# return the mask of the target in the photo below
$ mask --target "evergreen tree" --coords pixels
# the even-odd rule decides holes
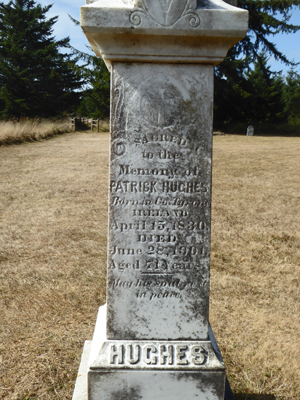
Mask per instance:
[[[285,107],[284,98],[284,82],[281,74],[272,72],[267,64],[267,56],[259,54],[259,58],[254,64],[254,69],[246,73],[246,78],[249,84],[251,92],[244,101],[244,121],[248,124],[259,124],[257,125],[267,124],[272,125],[284,122],[286,115],[284,111]]]
[[[86,87],[82,94],[80,105],[77,110],[77,114],[81,116],[87,116],[93,118],[98,118],[100,119],[109,118],[110,108],[110,73],[102,59],[94,55],[93,51],[90,46],[87,45],[88,53],[83,52],[73,48],[73,50],[83,64],[80,67],[81,73]],[[76,26],[80,27],[80,22],[69,15],[69,17]]]
[[[300,29],[300,25],[294,25],[289,23],[290,17],[294,7],[300,7],[300,0],[237,0],[237,6],[249,10],[249,28],[246,37],[231,49],[230,49],[226,58],[216,69],[215,78],[215,127],[221,127],[226,123],[237,121],[243,121],[245,100],[251,95],[251,83],[247,78],[245,71],[250,71],[252,64],[257,61],[263,69],[266,65],[262,59],[262,54],[268,54],[288,65],[292,64],[283,53],[279,51],[270,38],[279,33],[295,33]]]
[[[288,73],[286,80],[285,91],[285,101],[286,103],[285,110],[288,116],[288,122],[292,125],[300,125],[300,76],[293,67]]]
[[[0,3],[0,117],[5,118],[14,117],[18,118],[25,117],[48,117],[57,115],[69,109],[77,96],[73,91],[81,87],[80,79],[75,69],[75,60],[71,55],[59,52],[61,48],[69,47],[69,38],[57,41],[53,35],[53,25],[57,22],[57,17],[47,19],[46,14],[52,6],[43,7],[32,0],[10,0],[8,4]]]
[[[81,58],[89,62],[86,65],[81,67],[84,80],[86,83],[86,89],[82,92],[82,96],[79,108],[78,107],[77,113],[82,116],[87,116],[94,118],[104,119],[109,117],[110,107],[110,74],[104,62],[101,58],[82,53],[81,54]]]
[[[300,7],[300,0],[225,0],[229,3],[249,11],[249,29],[246,37],[231,49],[225,59],[215,70],[215,93],[214,128],[223,128],[225,124],[237,122],[249,123],[250,120],[271,123],[284,120],[283,104],[281,95],[283,82],[281,77],[273,73],[267,65],[265,55],[269,54],[287,64],[293,65],[283,53],[278,50],[270,38],[279,33],[294,33],[299,30],[300,26],[288,23],[294,7]],[[103,62],[93,56],[87,56],[91,59],[86,63],[90,65],[86,71],[86,78],[89,86],[84,94],[81,109],[82,113],[87,115],[94,110],[99,117],[104,109],[107,114],[108,107],[109,88],[108,84],[109,76]],[[260,79],[264,80],[265,89],[259,87],[256,83]],[[266,90],[265,96],[258,95],[261,90]],[[256,76],[260,67],[261,77]],[[108,106],[100,106],[97,110],[99,104],[104,104]],[[78,25],[78,20],[71,19]],[[269,92],[274,89],[274,96]],[[255,67],[253,72],[252,67],[255,62]],[[262,113],[262,103],[265,107]],[[272,89],[267,89],[270,84]],[[266,109],[268,103],[270,107]]]

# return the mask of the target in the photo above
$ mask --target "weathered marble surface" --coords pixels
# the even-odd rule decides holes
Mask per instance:
[[[209,327],[209,279],[210,257],[211,207],[212,120],[213,112],[213,67],[223,60],[229,48],[242,39],[247,30],[248,12],[218,0],[88,0],[86,6],[81,7],[81,25],[95,53],[103,58],[111,73],[111,122],[107,294],[107,309],[100,309],[90,354],[88,377],[88,400],[95,400],[224,400],[225,386],[225,367],[211,338]],[[237,0],[227,0],[233,5]]]
[[[97,358],[94,363],[90,366],[91,370],[96,369],[113,368],[117,370],[168,370],[172,369],[190,371],[211,370],[224,369],[224,365],[221,365],[215,354],[210,341],[193,342],[183,341],[105,341]]]
[[[229,48],[243,38],[247,30],[248,12],[233,6],[221,0],[174,0],[170,1],[152,0],[100,0],[81,7],[81,26],[96,54],[103,58],[108,67],[115,61],[137,62],[196,63],[207,63],[216,65],[222,61],[226,55]]]
[[[86,340],[83,352],[75,388],[72,400],[88,400],[87,382],[88,366],[92,364],[92,363],[96,363],[96,359],[100,349],[105,339],[106,311],[106,307],[104,306],[99,308],[99,311],[93,341],[93,347],[91,347],[91,342]],[[223,366],[223,362],[212,331],[210,327],[209,332],[209,339],[220,362]],[[223,399],[221,395],[221,400],[229,400],[234,400],[230,387],[226,379],[225,390],[225,395],[224,399]],[[132,390],[127,388],[126,392],[132,393]],[[199,399],[199,391],[196,398],[201,400],[201,396]],[[97,397],[97,400],[101,400],[101,398]],[[102,393],[101,388],[99,393]],[[173,395],[172,400],[175,398]],[[132,400],[131,397],[128,398]]]
[[[97,371],[89,373],[90,387],[89,396],[89,400],[118,400],[122,399],[135,400],[161,400],[166,399],[179,400],[224,400],[224,373],[216,372],[183,372],[163,371],[157,372],[117,371],[112,374],[108,371],[99,373]],[[117,387],[114,382],[118,382]]]
[[[213,67],[196,65],[116,64],[112,66],[112,88],[110,175],[109,227],[107,294],[108,319],[107,332],[108,339],[163,339],[205,340],[208,336],[211,182]]]
[[[88,380],[88,400],[157,400],[167,399],[174,400],[192,400],[196,398],[200,400],[224,400],[225,380],[225,367],[221,356],[218,351],[212,331],[209,326],[209,341],[203,341],[113,341],[109,341],[105,339],[106,307],[102,306],[99,310],[89,361]],[[86,400],[80,398],[73,400]]]
[[[78,372],[75,388],[73,393],[72,400],[88,400],[88,389],[87,380],[88,362],[91,346],[91,341],[86,341],[84,345],[84,347]]]

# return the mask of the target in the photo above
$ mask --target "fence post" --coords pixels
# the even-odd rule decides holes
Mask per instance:
[[[100,122],[98,118],[97,120],[97,130],[98,134],[99,132],[100,128],[99,130]]]
[[[74,132],[76,132],[78,128],[79,123],[78,118],[74,118]]]

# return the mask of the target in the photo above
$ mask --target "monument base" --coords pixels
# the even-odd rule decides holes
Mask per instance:
[[[87,378],[88,370],[88,362],[90,354],[91,347],[92,341],[90,340],[86,340],[84,346],[80,364],[77,377],[73,394],[72,399],[73,400],[88,400]]]
[[[163,400],[193,400],[197,399],[202,400],[224,400],[225,376],[224,372],[197,372],[189,371],[185,372],[165,371],[154,372],[142,371],[89,371],[89,400]]]
[[[195,342],[179,341],[121,341],[118,348],[117,341],[110,341],[106,339],[105,329],[106,313],[106,307],[102,306],[99,310],[93,341],[86,341],[85,344],[75,388],[72,400],[160,400],[164,399],[181,400],[192,400],[196,398],[200,400],[232,400],[233,396],[227,382],[225,392],[225,368],[211,329],[209,341],[199,341]],[[113,349],[113,354],[109,356],[109,349]]]

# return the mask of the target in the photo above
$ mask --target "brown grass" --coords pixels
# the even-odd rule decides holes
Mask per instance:
[[[35,141],[39,141],[53,136],[62,133],[71,132],[72,129],[70,121],[67,118],[66,120],[50,121],[28,120],[24,120],[19,122],[9,121],[5,122],[0,120],[0,145],[6,144],[26,142]]]
[[[0,398],[5,400],[54,399],[71,399],[84,340],[92,337],[98,306],[105,302],[105,277],[108,161],[108,134],[75,133],[56,137],[49,141],[0,148],[1,171],[0,200]],[[230,383],[238,399],[259,400],[300,400],[299,348],[300,316],[299,296],[300,224],[300,165],[299,161],[300,139],[219,136],[214,139],[213,212],[211,300],[211,322],[226,363]]]
[[[212,221],[213,228],[212,241],[211,321],[224,357],[231,383],[234,390],[241,393],[272,394],[278,398],[289,400],[300,398],[300,304],[299,300],[300,278],[300,138],[275,138],[226,136],[214,138],[213,208]],[[240,399],[253,398],[245,396]]]
[[[1,318],[0,333],[0,399],[70,399],[73,388],[84,340],[92,337],[98,306],[104,303],[105,293],[106,224],[107,217],[108,135],[73,133],[56,137],[49,141],[0,148],[1,169],[0,204],[0,247],[1,251],[0,282],[0,314]]]

